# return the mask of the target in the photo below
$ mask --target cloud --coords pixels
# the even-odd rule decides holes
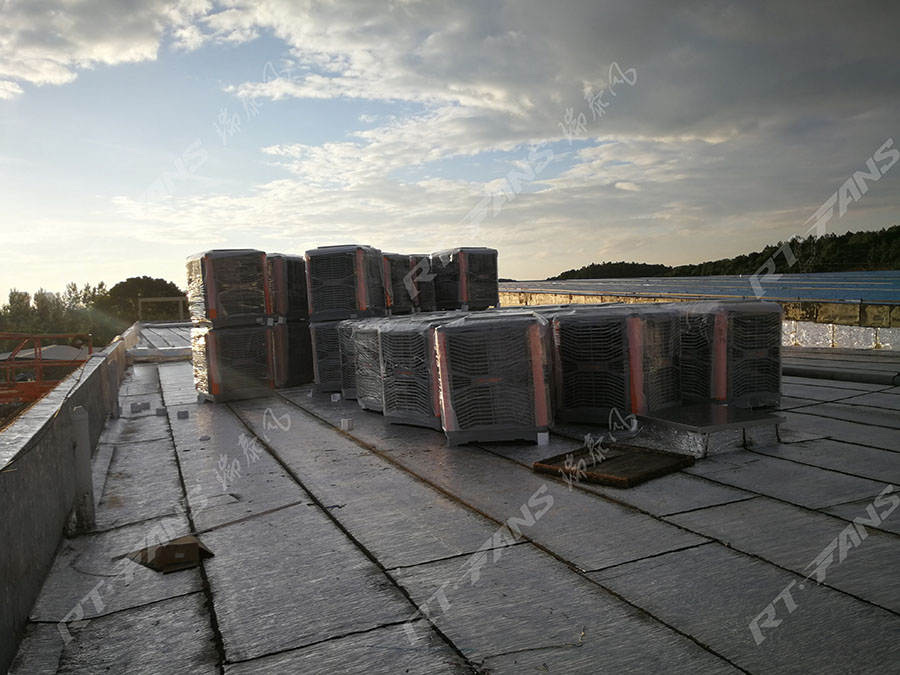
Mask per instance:
[[[0,42],[0,77],[38,85],[64,85],[76,79],[78,70],[98,66],[155,60],[163,37],[171,31],[177,44],[184,48],[198,47],[202,41],[189,24],[211,8],[211,2],[203,0],[91,0],[75,3],[58,0],[7,0],[0,15],[0,32],[4,37]]]
[[[16,98],[22,94],[23,90],[19,84],[15,82],[0,80],[0,99],[7,99],[7,100]]]

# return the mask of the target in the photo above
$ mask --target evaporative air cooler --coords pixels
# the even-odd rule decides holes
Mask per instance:
[[[445,250],[431,254],[431,266],[434,277],[436,304],[438,310],[465,309],[470,310],[482,310],[499,304],[497,250],[488,248],[466,247]]]
[[[308,299],[311,319],[316,322],[381,315],[385,313],[385,295],[383,279],[383,259],[380,250],[368,246],[352,245],[318,247],[306,252]]]
[[[225,328],[211,328],[207,325],[192,327],[191,336],[194,381],[200,395],[209,400],[218,402],[235,399],[250,398],[266,395],[273,387],[271,345],[268,328],[264,326]]]
[[[341,321],[331,321],[327,322],[313,322],[309,324],[313,359],[315,391],[322,393],[341,392],[342,388],[341,369],[341,362],[338,327]]]
[[[268,328],[271,342],[273,383],[276,388],[292,387],[314,382],[314,375],[313,358],[309,322],[301,320],[284,323],[278,323]]]
[[[386,321],[379,325],[379,334],[383,375],[383,413],[388,423],[413,425],[441,430],[441,411],[434,334],[438,325],[448,322],[448,315],[441,314],[416,315],[405,320]]]
[[[267,316],[271,311],[271,300],[266,279],[266,255],[261,251],[246,249],[214,250],[190,256],[187,260],[187,294],[191,319],[196,323],[207,323],[217,328],[239,325],[264,324]]]
[[[777,303],[755,301],[685,303],[679,307],[681,318],[681,353],[683,388],[685,402],[713,401],[741,407],[779,406],[781,399],[781,353],[782,309]]]
[[[301,256],[278,254],[267,254],[266,258],[267,268],[267,279],[271,301],[271,311],[278,317],[287,321],[304,320],[309,317],[305,259]]]
[[[387,309],[394,315],[411,313],[414,308],[414,302],[409,289],[412,276],[411,256],[403,254],[389,253],[383,253],[383,262],[384,284]]]
[[[467,315],[437,327],[435,337],[440,389],[442,424],[450,446],[472,441],[521,440],[538,441],[538,434],[547,430],[552,418],[548,376],[550,345],[548,324],[545,319],[531,312],[501,314]]]

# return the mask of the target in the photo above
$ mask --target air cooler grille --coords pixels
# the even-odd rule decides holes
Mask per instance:
[[[681,404],[680,337],[680,329],[679,316],[674,312],[644,313],[640,314],[643,321],[642,334],[643,370],[644,390],[648,413]]]
[[[440,418],[436,411],[437,402],[435,396],[437,387],[434,357],[434,348],[431,334],[433,323],[408,324],[400,325],[395,321],[389,326],[380,329],[381,353],[384,372],[383,391],[385,416],[388,420],[440,429]]]
[[[605,422],[604,418],[613,407],[623,414],[630,412],[630,397],[626,324],[624,316],[613,317],[578,315],[570,317],[562,316],[557,317],[555,332],[558,352],[560,416],[568,421]]]
[[[682,396],[685,402],[695,402],[708,401],[711,395],[714,327],[714,316],[707,313],[697,313],[688,311],[680,316],[681,344]]]
[[[517,325],[507,326],[496,322],[482,331],[451,333],[447,335],[448,360],[450,365],[450,393],[459,431],[495,426],[506,427],[512,426],[526,428],[535,426],[535,398],[527,326]]]

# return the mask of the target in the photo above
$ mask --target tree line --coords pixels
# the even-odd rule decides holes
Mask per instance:
[[[8,301],[0,307],[0,332],[49,333],[91,333],[94,348],[101,348],[138,319],[138,298],[183,296],[184,292],[173,283],[162,279],[142,276],[129,278],[108,288],[103,281],[94,286],[86,284],[80,288],[75,282],[67,284],[64,293],[52,292],[41,289],[34,294],[14,289],[10,291]],[[149,303],[143,307],[143,319],[149,321],[175,320],[179,316],[177,303]],[[0,343],[0,351],[7,346]]]
[[[576,269],[568,270],[547,280],[557,280],[650,277],[728,275],[750,275],[761,269],[770,259],[774,259],[777,272],[805,273],[822,272],[889,270],[900,270],[900,224],[875,231],[849,232],[841,235],[829,234],[796,239],[790,242],[790,250],[794,259],[793,265],[782,250],[785,242],[770,245],[759,251],[735,257],[689,265],[672,266],[631,262],[609,262],[595,263]]]

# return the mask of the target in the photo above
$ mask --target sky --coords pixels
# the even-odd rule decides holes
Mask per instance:
[[[132,276],[164,277],[184,287],[186,256],[209,248],[249,248],[296,254],[317,246],[358,242],[397,252],[424,253],[452,246],[490,246],[499,250],[500,276],[534,280],[605,259],[681,265],[737,255],[808,232],[812,221],[828,232],[883,228],[900,223],[900,172],[891,153],[900,145],[900,2],[505,0],[402,0],[319,2],[308,0],[0,0],[0,299],[11,289],[63,291],[66,282],[112,284]],[[836,192],[840,198],[827,222],[815,214]],[[873,172],[876,178],[846,187],[854,172]]]

